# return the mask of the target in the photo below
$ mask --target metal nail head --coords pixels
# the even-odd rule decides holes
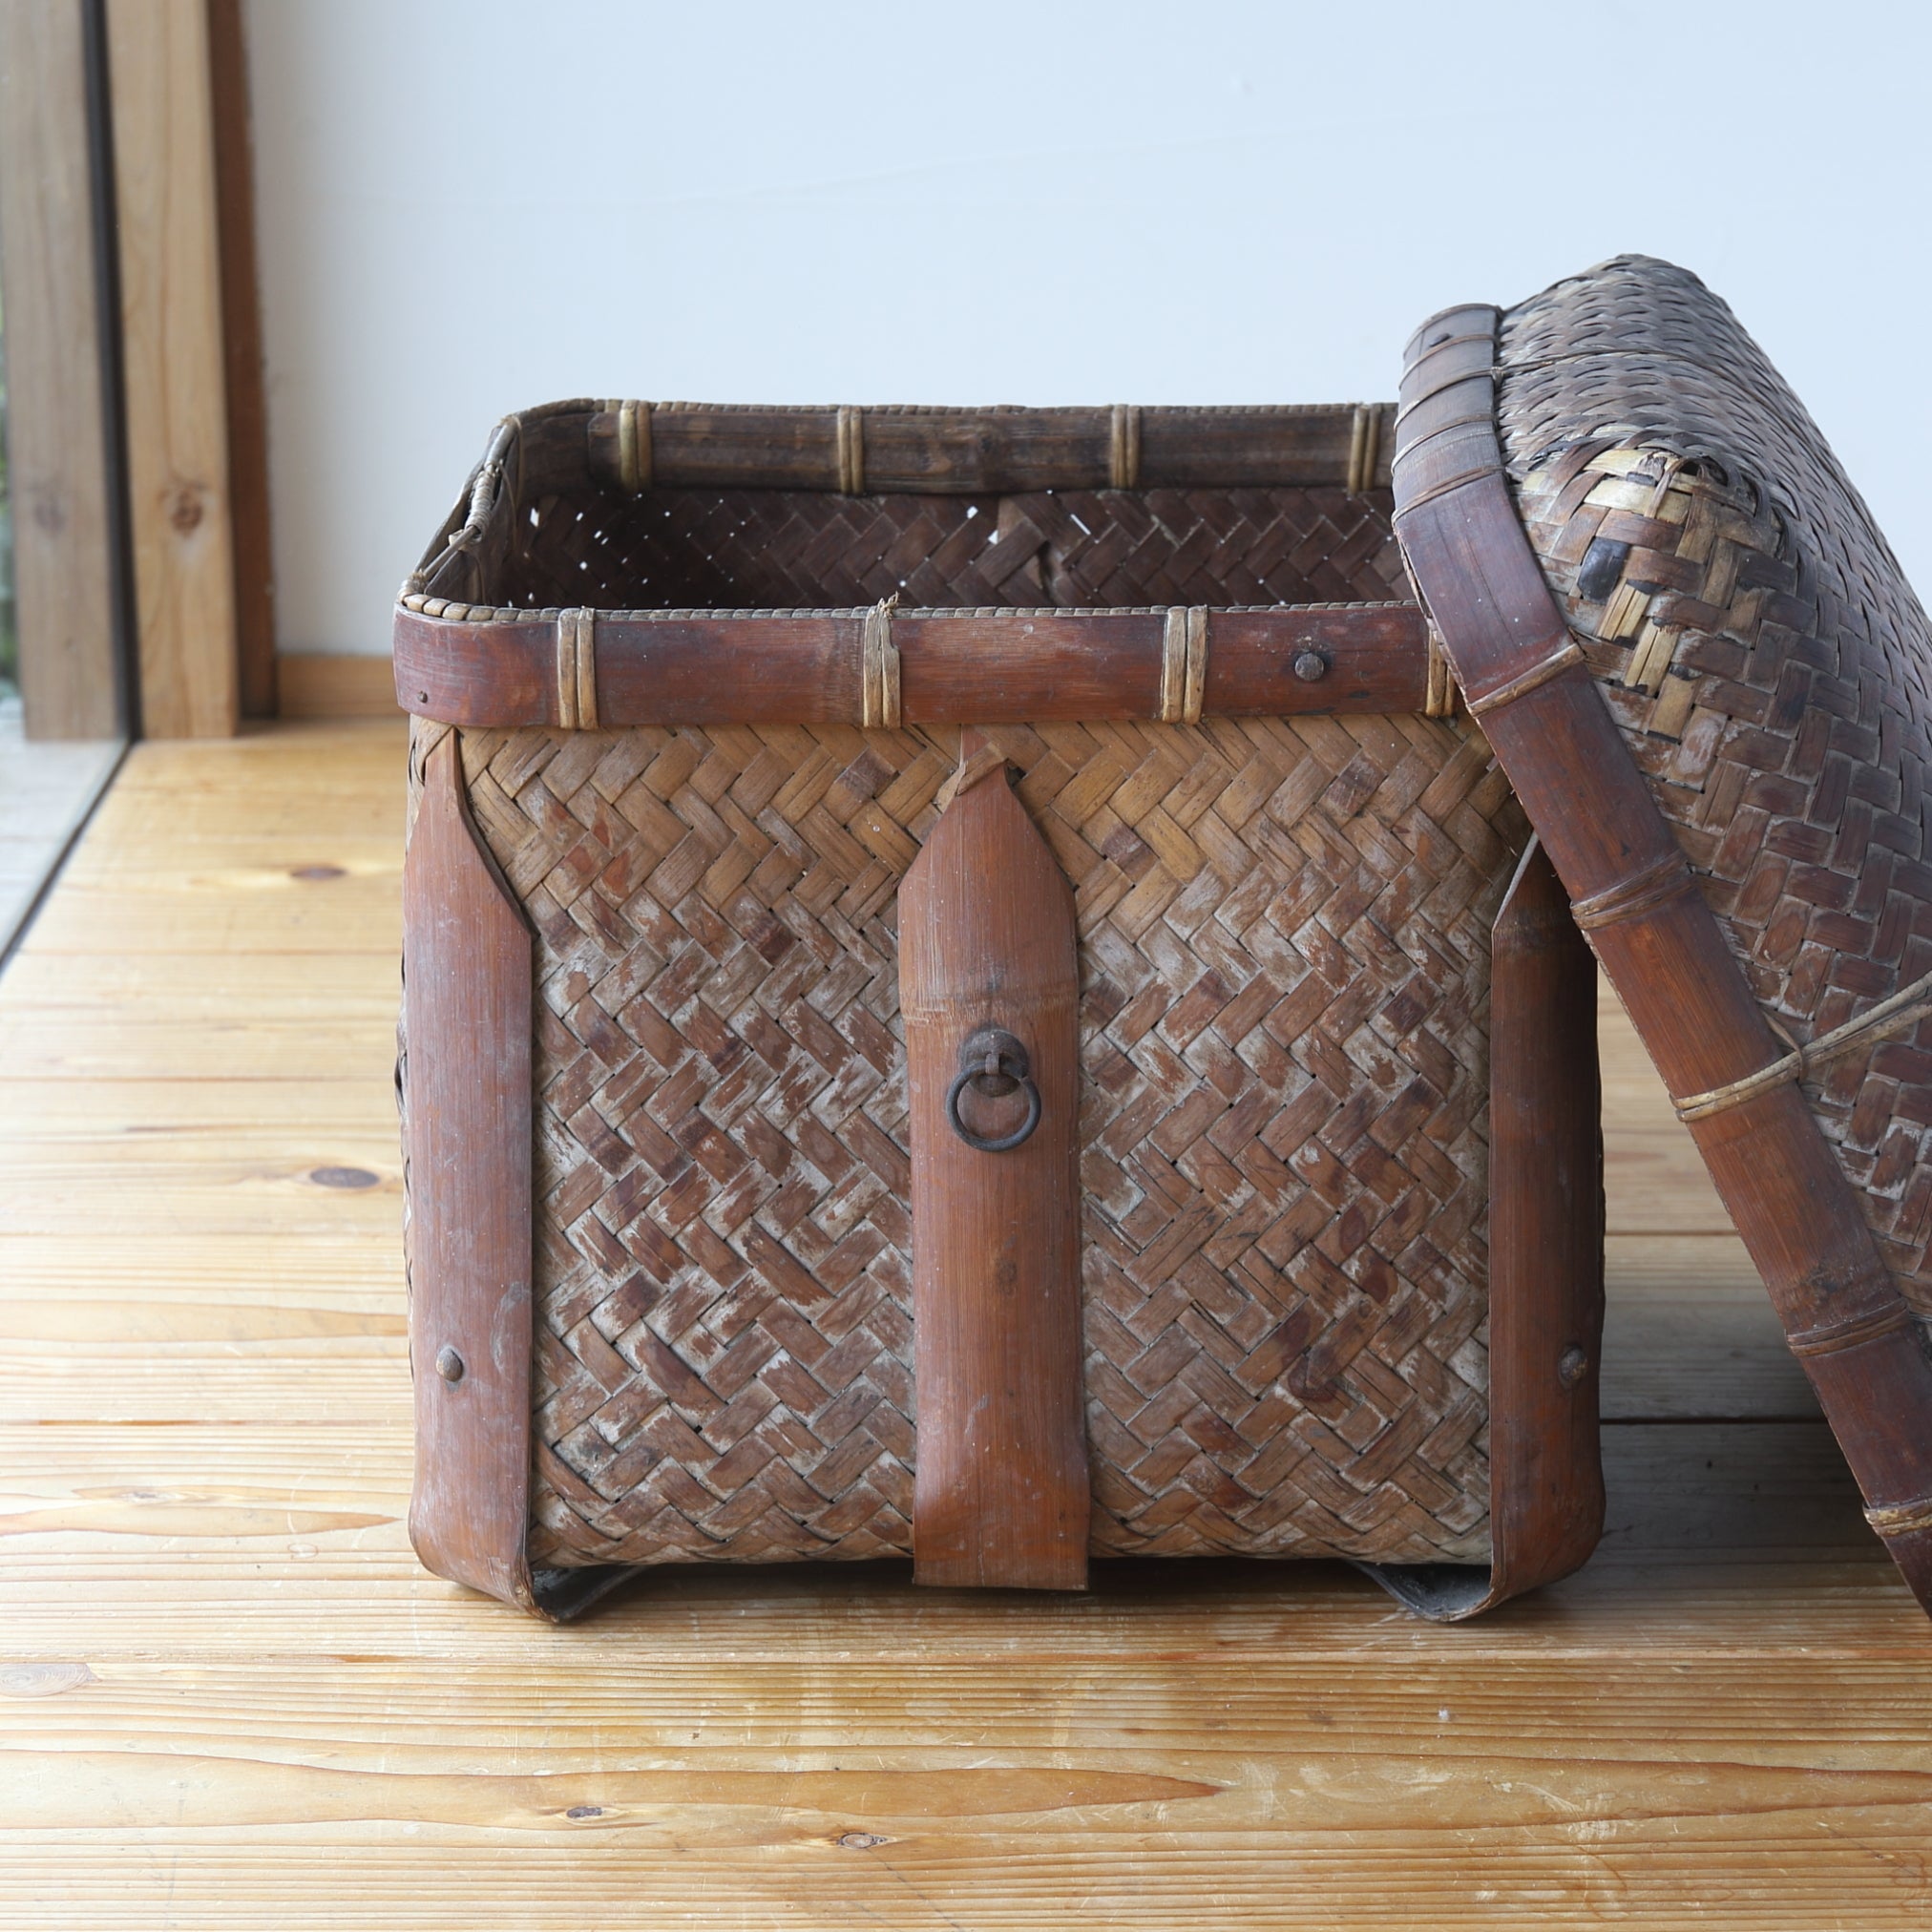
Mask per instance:
[[[452,1346],[445,1345],[437,1354],[435,1365],[437,1373],[447,1381],[452,1384],[459,1381],[466,1372],[465,1364],[459,1353]]]
[[[1321,652],[1312,649],[1306,649],[1297,654],[1293,660],[1292,667],[1296,678],[1302,682],[1314,682],[1325,677],[1329,669],[1329,661]]]

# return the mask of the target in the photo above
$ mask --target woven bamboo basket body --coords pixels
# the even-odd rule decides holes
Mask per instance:
[[[1486,1566],[1494,1557],[1489,1347],[1491,930],[1524,856],[1528,827],[1480,732],[1452,713],[1392,541],[1381,411],[727,411],[576,403],[511,421],[404,596],[398,687],[413,709],[411,812],[439,767],[530,934],[531,1336],[527,1561],[538,1580],[674,1562],[875,1558],[912,1553],[918,1407],[897,895],[960,770],[962,726],[976,725],[1073,890],[1078,933],[1080,1307],[1094,1554],[1342,1557],[1379,1564]],[[412,1141],[412,1230],[440,1181]],[[444,1399],[429,1366],[436,1335],[416,1328],[419,1401]],[[1565,1387],[1594,1375],[1586,1311],[1577,1328]],[[1574,1211],[1600,1212],[1592,1171]]]

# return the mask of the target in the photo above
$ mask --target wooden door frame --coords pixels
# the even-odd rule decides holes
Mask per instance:
[[[0,274],[5,277],[22,682],[31,736],[227,736],[242,717],[274,715],[276,696],[268,494],[247,93],[241,0],[0,0]]]
[[[126,662],[125,503],[119,481],[118,331],[113,321],[112,182],[104,138],[104,66],[98,7],[82,0],[0,0],[0,283],[4,283],[10,485],[13,500],[20,680],[28,736],[59,741],[120,737],[134,723]]]
[[[273,588],[270,497],[250,97],[242,0],[207,0],[218,256],[220,271],[240,708],[244,719],[277,716],[279,700]]]

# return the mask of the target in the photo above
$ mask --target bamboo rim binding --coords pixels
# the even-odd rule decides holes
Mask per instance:
[[[1566,636],[1563,643],[1540,660],[1491,690],[1468,697],[1465,702],[1471,716],[1478,718],[1513,703],[1575,666],[1586,663],[1585,655],[1573,636]]]
[[[896,593],[866,612],[861,640],[861,727],[868,729],[896,729],[901,725],[900,655],[892,640],[892,614],[897,602]]]
[[[1428,622],[1425,633],[1426,671],[1424,715],[1431,718],[1451,718],[1457,713],[1459,693],[1440,635],[1433,622]]]
[[[1688,1124],[1699,1121],[1746,1102],[1785,1084],[1799,1082],[1865,1046],[1879,1044],[1932,1016],[1932,974],[1927,974],[1853,1018],[1740,1080],[1672,1102],[1677,1116]]]
[[[1862,1512],[1869,1525],[1882,1538],[1900,1538],[1932,1528],[1932,1496],[1902,1503],[1868,1507]]]
[[[1141,459],[1142,410],[1137,407],[1115,405],[1110,413],[1109,458],[1109,487],[1119,490],[1131,489],[1138,487]]]
[[[1206,682],[1208,608],[1204,607],[1172,607],[1166,612],[1164,629],[1162,672],[1157,717],[1160,723],[1195,724],[1201,721]]]
[[[836,454],[839,493],[854,496],[865,493],[865,471],[863,412],[858,407],[842,406],[836,411]]]
[[[595,646],[596,611],[586,608],[561,610],[556,621],[556,676],[557,724],[564,729],[598,729],[598,722]]]
[[[646,402],[623,401],[613,406],[617,416],[619,471],[621,487],[634,494],[650,489],[652,481],[652,446],[651,431],[652,405]]]
[[[1382,410],[1376,405],[1357,405],[1354,410],[1346,490],[1350,495],[1363,494],[1373,487],[1379,457]]]

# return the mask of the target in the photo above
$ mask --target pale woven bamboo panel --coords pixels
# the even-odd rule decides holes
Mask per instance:
[[[1486,1144],[1488,932],[1525,828],[1480,737],[1463,725],[1410,717],[1001,729],[1024,799],[1076,886],[1082,937],[1087,1404],[1098,1553],[1344,1555],[1400,1562],[1487,1558]],[[956,731],[773,728],[470,732],[462,740],[473,815],[539,935],[536,1472],[532,1558],[541,1564],[871,1557],[909,1551],[914,1414],[905,1102],[896,995],[894,896],[956,759]]]

